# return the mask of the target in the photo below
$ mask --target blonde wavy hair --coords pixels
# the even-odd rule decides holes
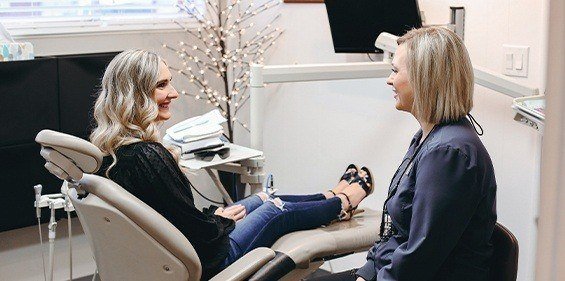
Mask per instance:
[[[457,121],[468,114],[473,106],[474,76],[471,61],[468,53],[461,38],[452,31],[442,27],[426,27],[411,30],[397,40],[398,45],[404,44],[406,48],[406,65],[408,70],[409,82],[413,89],[414,96],[413,111],[415,115],[427,122],[434,124]]]
[[[101,82],[101,90],[94,106],[94,117],[97,125],[90,135],[90,141],[105,153],[110,154],[114,160],[105,173],[108,178],[110,169],[117,164],[116,150],[121,146],[142,141],[153,141],[158,142],[160,138],[158,125],[163,123],[156,120],[159,112],[158,105],[154,99],[154,92],[157,86],[159,75],[159,62],[164,60],[154,52],[136,49],[131,49],[118,54],[109,64],[106,69]]]

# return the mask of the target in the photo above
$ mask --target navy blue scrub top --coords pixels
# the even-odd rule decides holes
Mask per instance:
[[[492,163],[489,155],[467,118],[463,118],[457,122],[437,125],[430,134],[410,166],[406,168],[423,135],[421,130],[416,133],[394,179],[390,182],[392,189],[400,178],[400,183],[396,192],[387,203],[392,222],[397,231],[389,240],[375,243],[368,253],[366,264],[357,271],[357,275],[367,280],[387,281],[392,280],[455,280],[459,281],[472,280],[487,280],[492,247],[490,240],[496,220],[496,183]]]

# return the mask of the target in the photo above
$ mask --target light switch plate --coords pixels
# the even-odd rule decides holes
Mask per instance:
[[[528,77],[529,53],[529,46],[503,45],[503,58],[504,62],[503,67],[503,74],[510,76],[524,77]]]

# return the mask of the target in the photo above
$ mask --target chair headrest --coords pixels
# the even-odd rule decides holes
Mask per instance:
[[[54,175],[64,180],[80,180],[83,173],[95,173],[101,166],[104,153],[94,145],[87,141],[74,136],[46,129],[39,132],[34,140],[42,146],[41,154],[47,161],[45,167]]]

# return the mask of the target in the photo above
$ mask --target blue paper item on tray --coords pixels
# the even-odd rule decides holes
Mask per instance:
[[[20,43],[14,42],[0,42],[0,61],[10,61],[27,60],[31,60],[35,57],[34,53],[33,46],[30,42],[24,42]]]

